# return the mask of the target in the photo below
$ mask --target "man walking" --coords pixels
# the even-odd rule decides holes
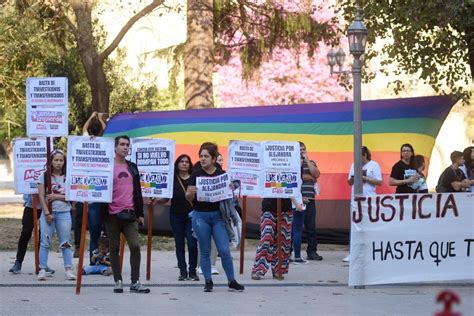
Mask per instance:
[[[109,204],[104,204],[107,206],[105,223],[108,235],[110,246],[110,258],[115,284],[114,293],[123,293],[123,284],[119,260],[120,233],[124,234],[130,249],[131,279],[130,291],[136,293],[148,293],[151,291],[140,284],[139,280],[141,255],[138,234],[138,224],[143,225],[143,201],[141,191],[139,174],[137,166],[133,163],[126,160],[125,158],[128,154],[130,145],[130,140],[128,136],[123,135],[115,138],[114,180],[112,202]]]

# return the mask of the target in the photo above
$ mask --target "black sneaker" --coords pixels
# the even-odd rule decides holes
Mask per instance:
[[[138,281],[136,282],[131,284],[130,287],[130,292],[135,293],[141,293],[145,294],[150,293],[150,289],[145,287]]]
[[[22,267],[22,263],[18,261],[15,261],[14,265],[13,266],[9,271],[11,273],[15,274],[19,274],[21,271]]]
[[[228,283],[229,291],[236,291],[240,292],[244,291],[245,287],[237,282],[236,280],[233,280]]]
[[[187,272],[181,272],[179,276],[178,277],[178,281],[184,281],[188,279],[188,275]]]
[[[213,290],[213,281],[206,281],[205,283],[204,292],[212,292]]]
[[[309,255],[308,253],[307,260],[321,261],[324,258],[316,253],[310,253]]]
[[[115,282],[114,289],[114,293],[123,293],[123,284],[122,280],[119,280]]]
[[[200,279],[198,275],[197,276],[196,272],[192,273],[190,271],[189,275],[189,279],[193,281],[199,281]]]

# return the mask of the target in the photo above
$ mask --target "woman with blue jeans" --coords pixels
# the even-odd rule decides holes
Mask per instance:
[[[190,156],[182,153],[176,160],[174,166],[174,178],[173,195],[171,200],[170,215],[170,223],[175,242],[176,255],[180,272],[178,279],[180,281],[189,280],[200,281],[196,272],[198,251],[197,240],[193,237],[192,226],[192,222],[189,214],[193,209],[192,205],[186,198],[186,189],[189,183],[190,175],[193,165]],[[189,270],[186,262],[185,249],[186,241],[189,254]],[[166,203],[169,199],[159,199],[157,203]]]
[[[205,280],[205,285],[204,292],[213,292],[213,284],[211,270],[211,261],[210,257],[211,247],[211,240],[214,239],[219,254],[221,259],[223,268],[226,274],[228,281],[229,290],[243,291],[244,287],[235,280],[234,273],[233,262],[229,246],[229,236],[219,208],[219,202],[208,202],[198,201],[196,197],[196,188],[197,178],[204,177],[216,177],[225,173],[222,169],[216,167],[216,161],[218,154],[217,145],[210,143],[205,143],[201,145],[199,153],[200,164],[202,168],[195,171],[191,174],[189,184],[187,188],[186,195],[187,200],[192,202],[194,209],[192,221],[192,226],[198,240],[200,251],[200,258],[201,266]]]
[[[53,235],[56,229],[58,235],[60,248],[62,252],[65,270],[65,275],[67,280],[75,280],[76,278],[73,272],[73,268],[72,257],[73,257],[72,246],[70,239],[70,235],[72,222],[71,215],[71,204],[65,200],[65,176],[66,166],[65,162],[66,158],[62,151],[56,150],[51,155],[51,177],[47,176],[41,176],[38,189],[39,193],[39,197],[42,209],[44,210],[40,218],[41,238],[39,254],[39,267],[38,280],[46,280],[46,271],[49,251],[51,247]],[[46,194],[47,181],[51,180],[51,193]],[[49,210],[48,203],[51,203],[53,209]]]

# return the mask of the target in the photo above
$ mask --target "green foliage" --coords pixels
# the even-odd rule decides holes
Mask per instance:
[[[167,110],[179,109],[184,107],[184,95],[183,86],[176,86],[175,89],[159,90],[156,85],[156,78],[149,78],[143,82],[137,86],[124,79],[130,75],[130,68],[123,66],[126,51],[119,49],[116,57],[113,62],[108,61],[105,68],[107,72],[111,89],[109,110],[110,108],[110,116],[123,112],[133,112],[137,111],[142,112],[146,111]]]
[[[39,20],[35,6],[28,8],[16,7],[10,0],[0,6],[2,17],[0,21],[0,95],[0,137],[5,138],[13,138],[19,136],[25,136],[26,132],[25,110],[26,110],[25,86],[27,77],[37,77],[64,76],[69,78],[70,108],[78,111],[71,111],[71,125],[76,126],[81,117],[85,115],[84,104],[88,104],[88,87],[84,79],[83,69],[76,54],[70,49],[73,44],[72,37],[64,33],[59,29],[48,24],[48,19],[42,11]],[[9,130],[7,122],[12,122]]]
[[[54,76],[67,77],[69,82],[69,116],[70,134],[82,134],[82,127],[92,111],[90,87],[85,75],[85,71],[78,54],[75,39],[71,33],[66,31],[53,11],[37,2],[30,2],[26,1],[8,1],[0,5],[1,14],[0,25],[0,137],[4,139],[25,136],[26,132],[25,110],[26,110],[25,86],[27,77],[49,77]],[[159,91],[152,78],[142,85],[135,85],[123,79],[130,73],[127,68],[121,66],[124,61],[124,54],[119,51],[117,60],[107,60],[106,71],[111,88],[111,114],[124,111],[148,111],[160,109],[173,109],[183,105],[184,101],[178,96],[183,95],[182,88],[176,87],[175,91]],[[98,47],[104,47],[106,34],[102,26],[94,19],[94,30]],[[66,6],[61,10],[67,10]]]
[[[302,44],[306,44],[308,55],[311,57],[321,41],[333,46],[339,40],[336,20],[334,18],[324,22],[319,22],[311,17],[312,13],[320,8],[313,6],[310,1],[301,1],[298,5],[298,10],[286,10],[278,1],[266,1],[259,4],[255,1],[243,0],[236,1],[214,0],[214,34],[216,57],[218,63],[226,63],[237,48],[240,52],[240,56],[242,63],[242,75],[243,79],[249,79],[265,60],[269,58],[275,48],[287,48],[298,52]]]
[[[395,75],[399,75],[405,73],[417,76],[432,87],[438,93],[444,93],[467,101],[471,92],[468,87],[472,79],[474,67],[474,1],[444,0],[431,1],[405,0],[364,0],[362,4],[363,19],[369,31],[368,44],[366,60],[370,60],[378,54],[385,57],[381,64],[381,72],[388,74],[391,65],[396,65]],[[339,5],[343,10],[343,14],[346,21],[352,21],[354,16],[354,5],[352,0],[340,0]],[[381,51],[377,52],[372,49],[377,39],[393,39],[384,43]],[[395,93],[403,90],[405,86],[403,81],[397,80],[392,83]],[[469,65],[471,69],[470,75],[468,69]],[[369,73],[365,76],[374,76]]]

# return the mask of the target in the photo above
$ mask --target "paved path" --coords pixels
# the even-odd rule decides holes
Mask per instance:
[[[74,314],[115,315],[153,315],[165,313],[169,315],[266,315],[273,314],[312,315],[433,315],[435,311],[442,308],[434,302],[437,293],[446,288],[454,289],[461,297],[462,304],[454,308],[466,315],[474,315],[474,282],[372,286],[362,289],[355,289],[347,287],[348,265],[340,262],[346,253],[339,251],[331,251],[319,252],[325,259],[320,262],[311,262],[306,265],[291,265],[290,272],[283,281],[272,280],[271,275],[260,281],[250,280],[253,251],[246,251],[245,272],[242,276],[238,274],[238,260],[234,262],[237,279],[247,287],[244,293],[230,293],[227,289],[225,276],[219,262],[220,275],[214,276],[215,290],[212,294],[202,292],[203,282],[177,281],[178,272],[174,252],[156,251],[152,257],[152,276],[150,281],[145,281],[145,271],[146,253],[142,252],[141,281],[151,287],[151,294],[131,294],[126,287],[124,294],[114,294],[112,290],[112,277],[94,276],[83,276],[83,287],[80,295],[75,295],[75,282],[65,281],[59,252],[50,253],[50,266],[57,271],[54,277],[42,282],[37,281],[33,271],[33,254],[28,252],[21,275],[13,275],[7,272],[14,260],[14,252],[0,252],[0,315],[7,315],[70,315]],[[128,253],[125,254],[123,280],[128,281],[129,272]],[[233,252],[234,258],[238,259],[238,252]]]

